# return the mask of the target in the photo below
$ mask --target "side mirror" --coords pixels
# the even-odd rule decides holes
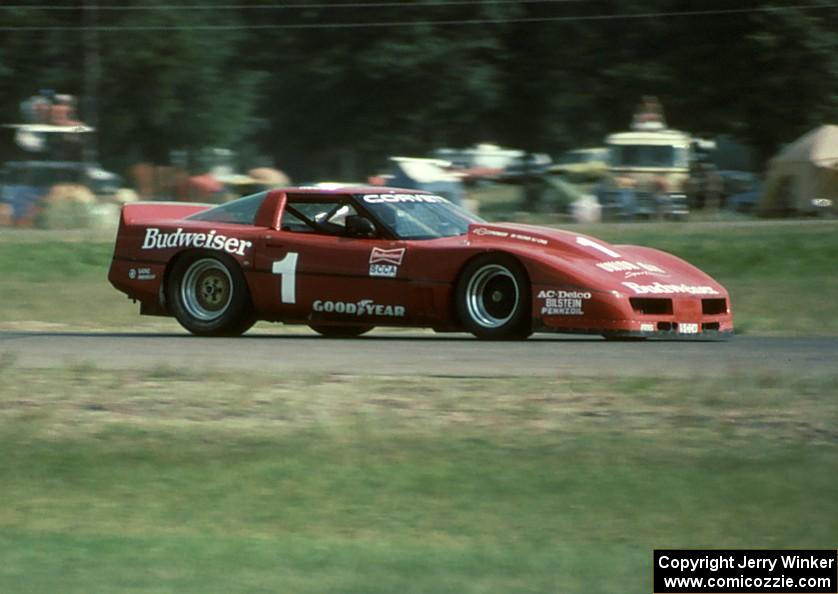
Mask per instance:
[[[374,224],[368,219],[359,215],[350,215],[346,217],[345,222],[347,234],[353,237],[375,237],[377,234]]]

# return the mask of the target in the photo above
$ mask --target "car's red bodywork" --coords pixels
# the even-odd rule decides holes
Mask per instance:
[[[124,206],[108,280],[118,289],[140,303],[142,314],[171,315],[165,287],[175,261],[191,250],[223,253],[234,259],[243,274],[256,319],[289,323],[311,324],[428,327],[443,331],[463,330],[454,302],[455,287],[467,263],[481,254],[502,253],[517,259],[528,276],[532,331],[600,334],[615,337],[719,337],[733,333],[730,299],[724,287],[697,268],[670,254],[644,247],[610,244],[575,232],[518,224],[472,223],[466,235],[416,240],[353,237],[282,230],[281,224],[287,193],[322,195],[390,191],[379,187],[331,190],[297,188],[272,190],[262,204],[252,225],[186,220],[188,216],[209,208],[205,205],[173,203],[137,203]]]

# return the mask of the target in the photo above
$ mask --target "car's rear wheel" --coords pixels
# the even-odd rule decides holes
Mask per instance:
[[[372,330],[375,326],[367,325],[336,325],[314,324],[308,325],[311,329],[325,337],[334,338],[351,338],[359,336]]]
[[[529,280],[521,264],[513,257],[503,254],[487,254],[476,258],[467,264],[460,277],[455,292],[457,313],[464,327],[480,339],[526,339],[532,332]]]
[[[201,252],[190,252],[175,262],[166,286],[167,302],[172,312],[181,325],[193,334],[207,336],[233,336],[242,334],[252,326],[255,320],[245,279],[237,263],[227,256]]]

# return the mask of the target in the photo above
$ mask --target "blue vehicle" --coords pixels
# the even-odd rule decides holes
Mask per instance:
[[[38,206],[42,198],[47,195],[52,187],[57,184],[68,183],[80,184],[88,188],[96,195],[114,194],[123,184],[120,176],[95,166],[79,162],[53,161],[13,161],[5,164],[0,172],[0,203],[10,204],[12,222],[17,224],[31,220],[37,212]]]

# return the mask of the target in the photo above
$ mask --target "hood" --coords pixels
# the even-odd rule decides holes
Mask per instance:
[[[469,242],[491,244],[493,248],[511,252],[529,260],[534,259],[547,263],[563,281],[574,285],[617,291],[629,295],[691,295],[720,296],[726,294],[725,289],[707,274],[680,258],[659,250],[635,245],[614,245],[599,239],[579,233],[531,225],[513,224],[474,224],[469,227]]]
[[[615,257],[619,255],[604,242],[582,234],[540,226],[511,223],[475,223],[468,226],[469,240],[473,242],[487,241],[504,243],[510,246],[528,246],[534,249],[551,252],[558,251],[570,257],[587,258],[593,257],[589,248],[592,243],[597,245],[601,254]]]

